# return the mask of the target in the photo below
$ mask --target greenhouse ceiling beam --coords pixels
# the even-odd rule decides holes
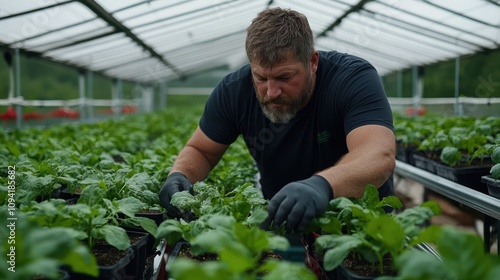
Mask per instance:
[[[175,7],[176,6],[184,4],[187,2],[189,2],[192,0],[187,0],[185,1],[184,1],[168,5],[154,9],[149,10],[144,12],[133,15],[123,19],[122,21],[124,22],[132,19],[144,16],[149,14],[156,13],[163,10]],[[146,1],[144,2],[148,2],[150,1]],[[113,12],[113,14],[115,13],[117,12]]]
[[[74,0],[69,0],[67,1],[58,3],[42,7],[25,11],[18,13],[0,17],[0,20],[2,20],[11,18],[27,14],[40,11],[51,8],[67,4],[76,1]]]
[[[466,15],[452,10],[437,4],[430,2],[427,0],[422,0],[427,4],[433,6],[440,9],[459,16],[463,17],[481,24],[486,25],[490,27],[498,28],[498,26],[489,23],[472,17]]]
[[[439,32],[432,29],[414,25],[405,21],[395,18],[394,18],[381,14],[368,10],[363,11],[370,14],[374,17],[377,16],[385,18],[388,20],[392,21],[391,25],[407,31],[411,33],[414,33],[422,35],[426,37],[434,39],[438,41],[444,42],[457,47],[457,40],[475,48],[483,48],[483,46],[467,40],[457,38],[445,33]],[[460,46],[472,50],[474,50],[469,47],[464,46]],[[454,27],[448,26],[452,28]]]
[[[41,33],[33,36],[24,38],[17,41],[12,42],[11,45],[16,45],[16,44],[24,42],[51,34],[57,32],[61,31],[74,27],[99,19],[99,17],[96,17],[89,19],[76,23],[64,26],[60,28],[53,29],[46,32]]]
[[[86,6],[102,19],[119,31],[124,33],[136,43],[142,47],[145,50],[153,57],[159,60],[164,65],[169,68],[182,78],[184,75],[177,67],[172,64],[159,54],[151,47],[145,43],[139,38],[129,29],[125,26],[119,21],[93,0],[77,0],[81,3]]]
[[[99,19],[99,17],[97,16],[92,18],[85,20],[72,24],[66,25],[62,27],[54,29],[29,37],[21,39],[17,41],[11,43],[11,45],[13,45],[37,38],[42,37],[49,34],[61,31],[81,25]],[[145,0],[145,1],[133,4],[115,11],[111,12],[111,14],[122,11],[147,3],[151,2],[156,0]],[[59,3],[59,5],[67,3],[77,1],[75,0],[71,0],[63,3]],[[45,9],[50,8],[55,5],[53,5],[42,8]]]
[[[48,52],[77,45],[90,41],[98,39],[109,36],[115,34],[120,33],[121,32],[115,29],[110,31],[96,35],[77,40],[70,43],[65,44],[53,47],[49,49],[44,50],[44,52]]]
[[[496,41],[482,35],[478,33],[471,32],[463,29],[458,26],[453,26],[440,21],[411,12],[383,2],[376,0],[377,3],[398,11],[430,22],[436,24],[452,29],[456,30],[469,35],[474,36],[493,43],[496,44]],[[456,38],[446,34],[444,35],[454,40],[460,40],[468,44],[483,48],[483,46],[478,45],[469,41],[466,41],[462,39]],[[370,13],[376,14],[387,19],[394,20],[395,19],[379,13],[374,12],[370,10],[364,9],[366,11]],[[442,34],[435,31],[431,29],[426,29],[434,33]],[[399,20],[397,21],[402,22],[411,26],[412,24]],[[421,28],[423,27],[418,27]]]
[[[341,24],[342,20],[351,14],[356,12],[363,8],[364,5],[368,2],[373,1],[371,0],[361,0],[355,5],[351,6],[344,14],[339,17],[331,24],[325,29],[315,36],[318,38],[326,36],[328,32],[332,31],[335,27]]]
[[[330,35],[329,36],[324,38],[330,38],[338,42],[339,42],[343,43],[347,45],[351,45],[369,53],[371,53],[379,57],[383,57],[387,59],[388,60],[398,63],[407,63],[411,64],[412,62],[411,60],[407,60],[403,58],[396,56],[383,52],[378,51],[372,48],[370,48],[358,45],[350,41],[335,37],[334,37]],[[327,47],[324,42],[317,42],[318,46],[325,45],[323,46]]]
[[[235,32],[230,33],[214,38],[192,44],[188,47],[192,47],[199,45],[203,45],[214,42],[226,38],[236,35],[240,34],[246,31],[246,29],[244,30],[239,30]],[[127,61],[122,63],[113,65],[102,69],[100,70],[106,71],[115,68],[124,66],[135,63],[144,59],[145,58],[141,58],[130,61]],[[178,50],[185,50],[188,46],[185,46],[170,50],[164,53],[170,53],[174,52]],[[183,56],[187,53],[182,53]],[[195,51],[199,52],[198,50]]]
[[[111,79],[115,78],[101,71],[89,69],[85,66],[70,62],[66,60],[61,60],[48,56],[44,55],[44,53],[25,49],[23,48],[18,48],[19,52],[23,55],[27,57],[31,57],[43,60],[60,66],[74,68],[77,70],[83,70],[83,69],[87,70],[87,69],[104,77]],[[4,52],[11,52],[15,50],[15,48],[13,48],[9,45],[4,44],[0,42],[0,50]],[[126,81],[135,82],[135,80],[131,79],[126,79]]]
[[[500,3],[494,0],[485,0],[488,2],[495,5],[500,7]]]
[[[209,9],[228,4],[239,1],[240,0],[230,0],[232,1],[227,1],[225,2],[212,5],[198,9],[192,10],[172,16],[158,19],[156,20],[141,24],[133,27],[133,29],[142,28],[142,27],[161,22],[166,21],[180,17],[201,12],[208,10],[207,13],[208,14],[212,13]],[[198,17],[201,15],[193,15]]]

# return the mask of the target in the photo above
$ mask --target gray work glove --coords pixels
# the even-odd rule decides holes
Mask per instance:
[[[330,185],[326,179],[318,175],[314,175],[307,179],[290,183],[284,186],[268,203],[268,210],[269,216],[263,224],[262,228],[267,229],[274,219],[274,226],[279,226],[286,221],[286,228],[287,232],[296,231],[302,231],[308,226],[312,219],[324,213],[327,209],[330,200],[333,199],[333,191]]]
[[[193,213],[183,213],[176,207],[170,204],[172,197],[175,193],[183,191],[188,191],[192,194],[192,185],[189,181],[185,175],[179,172],[174,172],[168,176],[165,182],[159,192],[159,198],[161,206],[166,209],[167,215],[172,218],[194,218],[192,217],[183,217],[189,214]]]

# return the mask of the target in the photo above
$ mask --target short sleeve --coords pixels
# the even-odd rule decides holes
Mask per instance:
[[[237,107],[237,99],[234,92],[229,89],[223,79],[215,88],[209,97],[205,106],[205,108],[199,123],[200,129],[212,140],[218,143],[228,145],[234,142],[237,138],[239,134],[236,124],[237,117],[236,113]]]

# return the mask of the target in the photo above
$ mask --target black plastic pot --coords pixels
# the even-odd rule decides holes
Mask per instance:
[[[459,168],[450,167],[436,162],[435,164],[436,170],[436,174],[444,178],[486,194],[488,194],[487,188],[481,181],[481,177],[489,174],[489,170],[491,169],[491,166],[475,166]]]
[[[417,149],[416,147],[407,147],[397,146],[396,149],[396,159],[409,164],[411,165],[415,165],[415,162],[413,158],[413,153],[418,150]]]
[[[341,264],[341,265],[337,267],[337,277],[333,278],[329,278],[331,279],[342,280],[371,280],[377,278],[375,277],[361,276],[354,273],[349,269],[345,267],[345,266]]]
[[[161,212],[157,211],[159,212],[138,212],[134,214],[138,217],[145,217],[154,220],[157,225],[159,226],[167,217],[167,215],[165,211]]]
[[[420,154],[414,153],[413,152],[412,156],[414,163],[415,166],[419,168],[434,174],[436,174],[436,166],[435,161],[428,158]]]
[[[148,233],[132,231],[127,231],[128,237],[139,237],[139,240],[135,241],[131,246],[134,254],[130,261],[125,270],[127,275],[136,277],[133,279],[142,280],[141,276],[143,275],[146,268],[146,261],[148,257],[148,252],[147,245],[150,234]]]
[[[330,277],[330,280],[371,280],[375,279],[380,276],[363,276],[355,274],[354,272],[346,267],[342,264],[336,268],[336,275]],[[414,246],[415,249],[428,253],[436,257],[436,261],[440,262],[441,258],[437,252],[431,246],[426,243],[421,243]]]
[[[118,261],[114,264],[109,266],[105,266],[99,265],[99,273],[98,277],[92,277],[88,275],[73,272],[69,267],[62,268],[67,271],[69,275],[69,279],[88,280],[96,280],[94,279],[103,280],[116,280],[129,279],[130,277],[126,272],[126,268],[130,263],[131,259],[134,257],[134,253],[131,248],[126,250],[126,254]],[[110,245],[100,245],[95,248],[94,247],[93,252],[110,250],[115,249]]]
[[[492,175],[486,175],[481,177],[481,182],[487,185],[488,194],[496,198],[500,199],[500,180],[493,179],[491,176]]]
[[[306,266],[315,274],[318,280],[323,280],[336,279],[337,271],[337,267],[331,271],[325,271],[323,263],[323,255],[317,255],[315,251],[314,245],[315,239],[321,235],[316,233],[311,233],[303,236],[302,242],[304,246],[306,255],[305,262]]]

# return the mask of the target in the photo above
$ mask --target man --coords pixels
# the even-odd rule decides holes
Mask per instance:
[[[190,189],[192,183],[203,180],[238,136],[243,135],[246,144],[258,167],[263,194],[268,200],[269,221],[278,226],[284,223],[288,231],[303,231],[312,219],[326,211],[329,201],[335,197],[360,197],[368,183],[379,187],[380,197],[393,194],[392,173],[395,166],[395,142],[392,120],[392,113],[376,70],[366,61],[354,56],[333,52],[321,52],[314,49],[313,35],[305,16],[292,10],[274,8],[261,11],[247,29],[246,48],[249,64],[228,75],[218,84],[209,98],[197,129],[178,156],[164,185],[159,193],[161,205],[171,212],[178,210],[168,204],[174,192]]]

